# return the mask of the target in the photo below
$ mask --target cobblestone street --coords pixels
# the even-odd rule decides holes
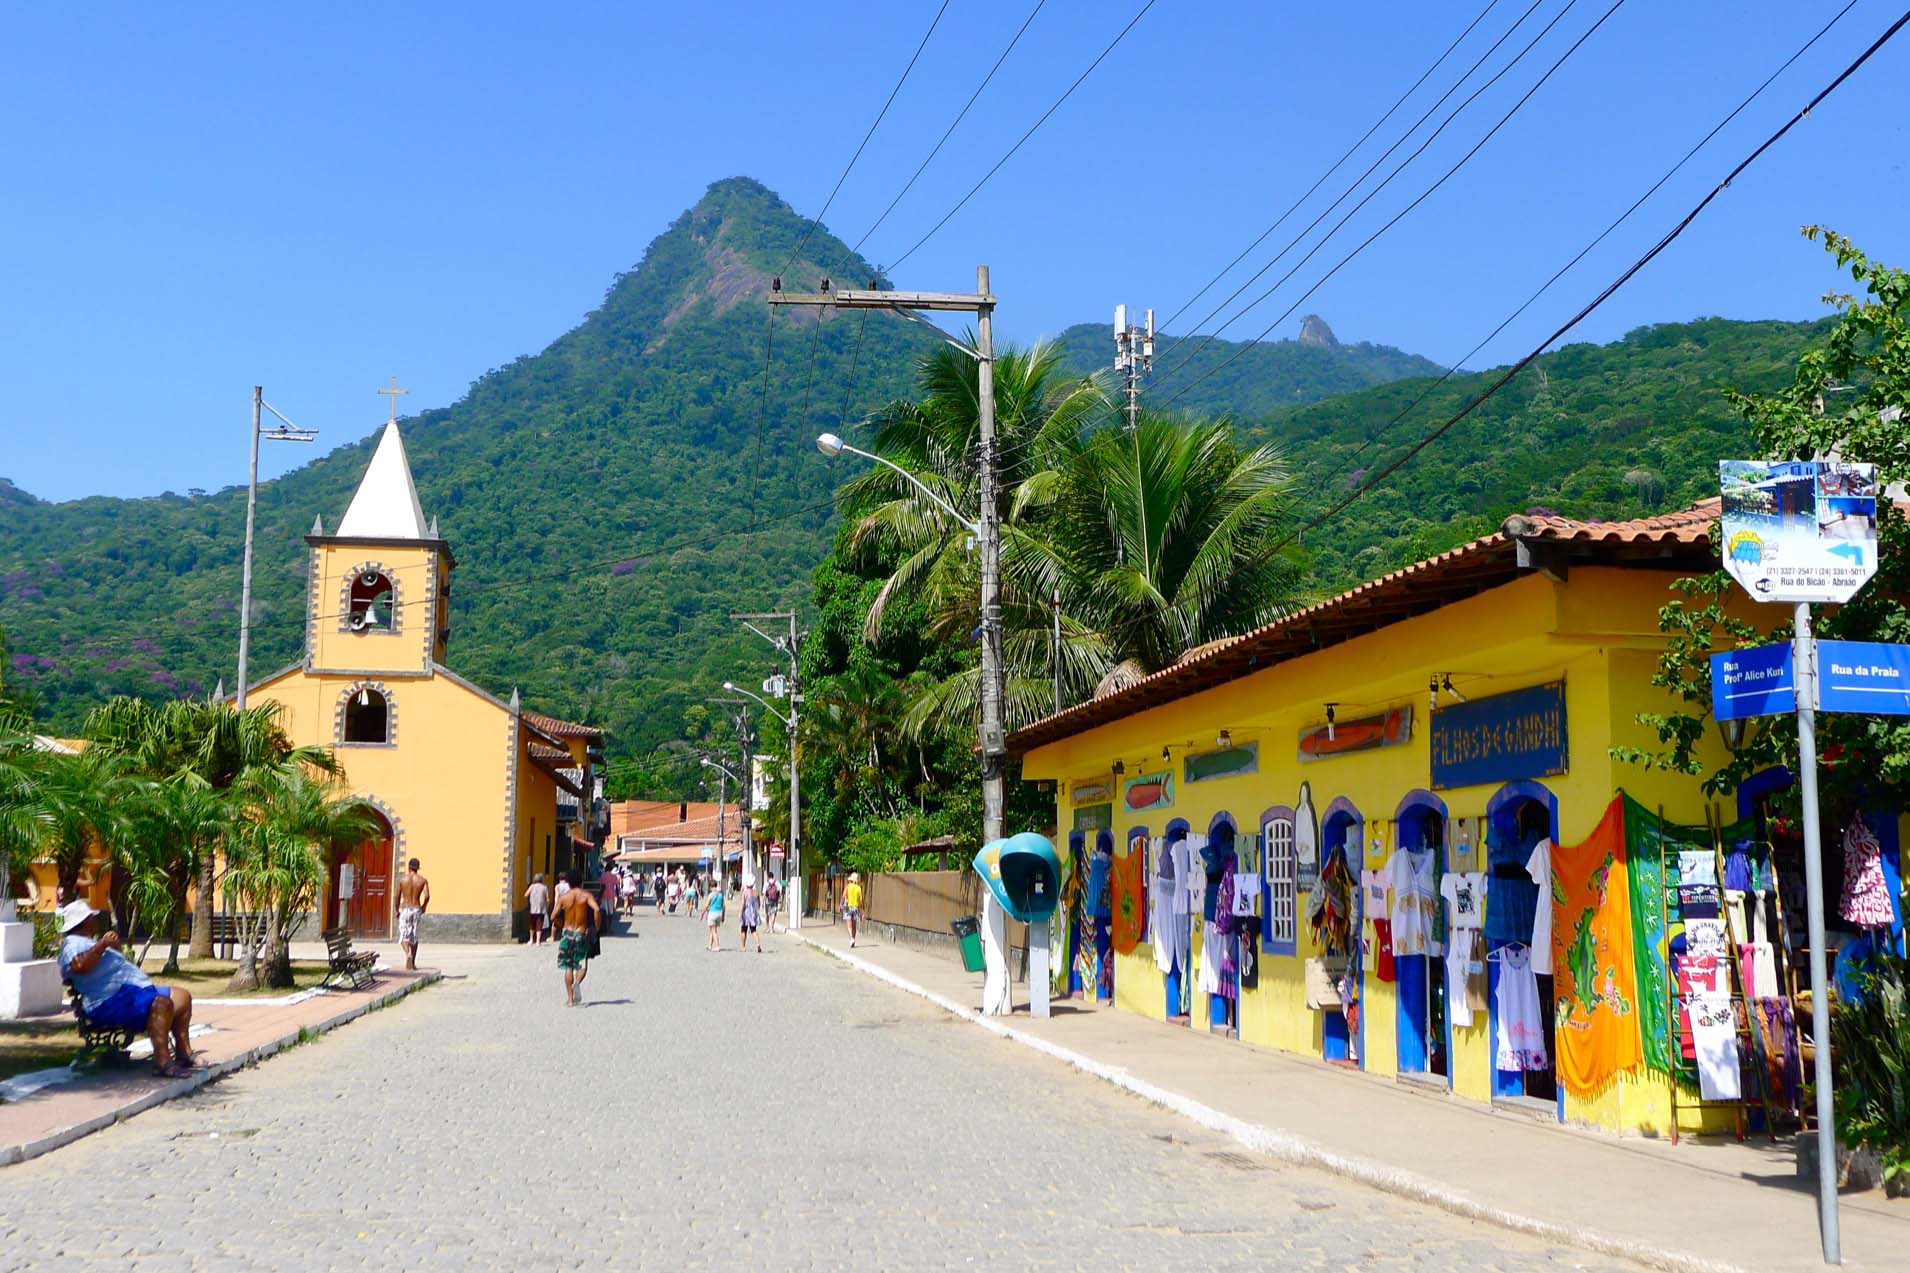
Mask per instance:
[[[656,1268],[1469,1269],[1624,1268],[1622,1263],[1528,1240],[1306,1169],[1281,1166],[880,984],[787,938],[771,937],[766,954],[704,953],[700,923],[643,912],[634,935],[611,938],[586,983],[587,1008],[566,1009],[551,946],[475,952],[426,947],[451,972],[444,983],[322,1039],[53,1154],[0,1172],[0,1268],[575,1268],[582,1264]]]

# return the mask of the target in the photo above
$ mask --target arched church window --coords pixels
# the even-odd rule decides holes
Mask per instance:
[[[390,578],[379,569],[362,570],[354,576],[349,590],[348,623],[352,631],[391,631],[394,626],[394,590]]]
[[[361,687],[352,695],[345,708],[342,741],[348,743],[387,743],[390,738],[390,705],[384,692],[368,687]]]

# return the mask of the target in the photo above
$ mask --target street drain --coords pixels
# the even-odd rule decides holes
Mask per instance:
[[[1271,1164],[1247,1154],[1230,1151],[1209,1151],[1204,1155],[1212,1161],[1237,1170],[1261,1172],[1274,1170]]]
[[[246,1139],[254,1137],[260,1133],[258,1127],[232,1130],[183,1132],[177,1133],[169,1138],[174,1141],[215,1141],[225,1139]]]

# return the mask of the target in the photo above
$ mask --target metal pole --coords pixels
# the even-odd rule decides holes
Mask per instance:
[[[1828,994],[1815,729],[1816,669],[1808,603],[1797,603],[1794,612],[1794,659],[1799,745],[1799,780],[1801,792],[1813,1024],[1815,1101],[1818,1124],[1818,1195],[1822,1249],[1826,1264],[1841,1264],[1837,1184],[1837,1144],[1833,1103],[1830,1010]]]
[[[248,702],[248,674],[253,551],[263,388],[255,385],[252,396],[250,466],[242,573],[242,587],[236,699],[236,710],[245,712]]]
[[[1062,709],[1061,664],[1061,595],[1058,587],[1053,594],[1053,627],[1052,650],[1053,674],[1053,712],[1058,715]]]
[[[719,799],[718,834],[715,853],[717,869],[715,875],[716,883],[715,887],[720,887],[724,866],[724,854],[727,770],[720,766],[716,766],[719,774]]]
[[[1000,552],[997,495],[992,305],[985,302],[977,305],[979,468],[979,530],[981,628],[981,762],[984,844],[1004,836],[1004,786],[1002,768],[1005,746],[1002,717],[1004,691],[1000,639]],[[983,933],[986,968],[982,1008],[984,1015],[1006,1015],[1011,1009],[1012,996],[1008,965],[1006,915],[991,893],[983,890]],[[977,267],[977,294],[990,295],[989,268],[984,265]]]
[[[788,915],[787,927],[792,930],[800,929],[807,892],[801,872],[799,846],[800,824],[800,786],[797,733],[799,688],[799,672],[797,615],[793,608],[788,615],[790,630],[788,651],[791,665],[788,753],[790,768],[790,799],[788,841],[786,848],[784,900]],[[792,876],[796,884],[796,895],[790,896],[788,881]]]

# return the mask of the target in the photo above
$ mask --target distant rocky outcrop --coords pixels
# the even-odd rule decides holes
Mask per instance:
[[[1340,349],[1340,343],[1325,320],[1317,315],[1311,314],[1303,316],[1299,344],[1329,349]]]

